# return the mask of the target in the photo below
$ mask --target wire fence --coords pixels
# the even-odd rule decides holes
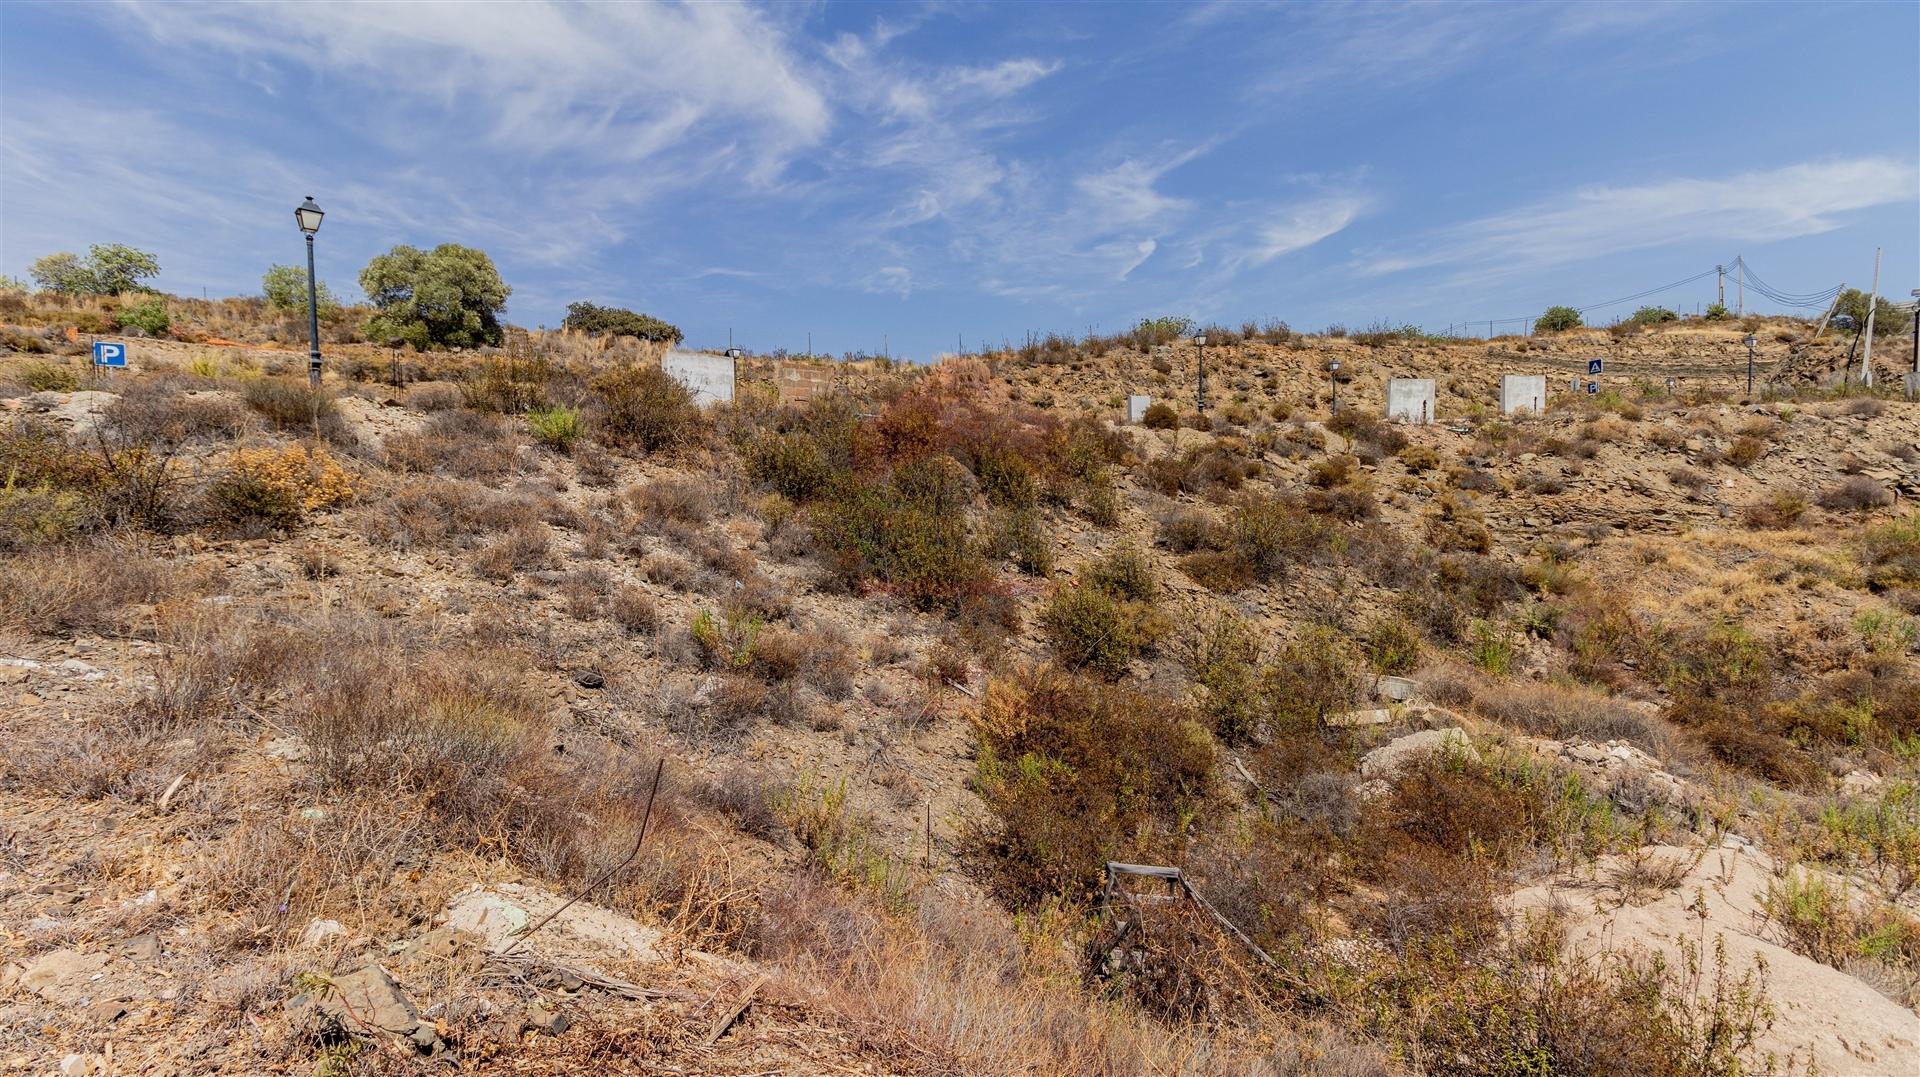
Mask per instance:
[[[1688,286],[1717,275],[1735,278],[1737,289],[1742,278],[1746,289],[1782,308],[1798,312],[1826,311],[1845,287],[1840,285],[1814,293],[1790,293],[1767,284],[1740,255],[1732,261],[1676,281],[1620,297],[1573,307],[1588,324],[1601,324],[1588,316],[1595,312],[1647,299]],[[1545,315],[1544,311],[1537,314],[1494,318],[1478,318],[1449,324],[1441,335],[1488,338],[1505,335],[1531,335],[1538,320]],[[1609,325],[1631,317],[1631,311],[1621,311]],[[1708,304],[1696,304],[1695,316],[1704,314]],[[1675,314],[1687,313],[1676,309]]]

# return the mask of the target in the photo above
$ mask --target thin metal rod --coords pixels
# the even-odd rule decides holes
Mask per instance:
[[[646,837],[651,814],[662,776],[665,760],[663,755],[658,762],[650,790],[640,830],[633,847],[624,859],[594,880],[560,906],[542,918],[519,936],[500,956],[511,954],[525,940],[567,909],[631,864],[637,857]]]

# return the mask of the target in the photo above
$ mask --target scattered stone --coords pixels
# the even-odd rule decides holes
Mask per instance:
[[[310,750],[303,740],[296,736],[283,736],[271,739],[266,743],[265,752],[268,758],[282,760],[290,763],[306,761],[310,756]]]
[[[584,689],[602,689],[605,685],[605,678],[599,673],[592,670],[580,670],[573,675],[573,682]]]
[[[1877,792],[1885,782],[1880,776],[1871,772],[1862,770],[1853,770],[1843,777],[1840,784],[1842,793],[1851,796],[1865,795]]]
[[[301,937],[301,945],[314,948],[335,938],[342,938],[348,935],[346,927],[336,920],[316,918],[308,924]]]
[[[68,674],[81,680],[90,682],[102,680],[107,676],[105,671],[77,658],[70,658],[59,663],[59,668]]]
[[[111,1024],[127,1014],[128,1008],[124,1000],[114,999],[103,999],[87,1008],[87,1018],[91,1024]]]
[[[147,934],[128,939],[121,943],[120,951],[122,955],[132,960],[144,962],[155,960],[162,954],[158,936]]]
[[[94,984],[106,971],[112,958],[104,952],[85,952],[64,948],[45,954],[29,963],[19,977],[18,986],[37,995],[46,1001],[60,1004],[75,1003],[91,996]]]
[[[570,1020],[565,1014],[554,1011],[542,1002],[534,1001],[524,1007],[521,1024],[523,1031],[533,1031],[548,1035],[558,1035],[570,1027]]]
[[[1391,724],[1394,720],[1394,711],[1389,708],[1375,708],[1351,711],[1330,718],[1329,723],[1334,726],[1352,728],[1377,726]]]
[[[289,1015],[297,1020],[315,1015],[351,1033],[365,1035],[385,1034],[405,1038],[423,1051],[438,1051],[442,1044],[434,1025],[423,1021],[393,978],[376,963],[348,974],[332,978],[325,986],[298,996],[288,1002]]]
[[[1381,675],[1374,680],[1374,694],[1377,699],[1395,702],[1404,702],[1412,698],[1419,690],[1419,683],[1408,678],[1388,675]]]

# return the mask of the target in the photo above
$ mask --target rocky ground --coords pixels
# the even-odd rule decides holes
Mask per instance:
[[[0,1070],[40,1073],[384,1072],[448,1059],[486,1073],[1048,1072],[955,1012],[874,1012],[808,955],[899,939],[827,937],[861,920],[838,905],[808,906],[819,935],[782,947],[779,906],[761,902],[756,927],[720,926],[735,898],[812,853],[805,826],[748,818],[726,792],[744,782],[844,803],[862,821],[873,893],[938,895],[962,952],[993,953],[1041,927],[1010,920],[962,853],[969,827],[984,817],[972,720],[995,670],[1049,659],[1049,640],[1031,629],[949,670],[932,657],[958,639],[953,621],[883,595],[829,587],[722,450],[596,460],[513,440],[502,467],[474,481],[541,520],[542,555],[503,576],[483,568],[484,533],[465,545],[393,539],[406,488],[424,479],[392,462],[435,427],[429,388],[341,382],[334,450],[357,480],[354,498],[308,515],[296,531],[247,535],[190,527],[83,548],[87,556],[151,558],[171,581],[110,616],[47,625],[16,614],[0,652],[7,758],[0,772]],[[1052,518],[1050,575],[1007,580],[1029,625],[1049,590],[1124,541],[1145,551],[1165,589],[1159,607],[1181,629],[1233,609],[1275,641],[1327,622],[1356,631],[1397,597],[1328,563],[1225,592],[1190,576],[1165,524],[1179,510],[1224,518],[1228,494],[1157,484],[1150,467],[1226,441],[1258,467],[1249,489],[1310,489],[1327,459],[1354,456],[1345,486],[1370,492],[1380,528],[1414,537],[1466,519],[1484,526],[1490,558],[1537,573],[1570,564],[1589,594],[1674,625],[1751,624],[1779,666],[1808,675],[1845,670],[1876,644],[1860,626],[1903,617],[1886,587],[1866,585],[1856,537],[1920,493],[1920,405],[1871,398],[1728,398],[1738,328],[1379,348],[1342,341],[1221,349],[1210,376],[1240,412],[1207,430],[1131,428],[1117,521],[1104,527],[1063,511]],[[1510,658],[1476,673],[1465,646],[1430,646],[1403,688],[1384,684],[1338,723],[1352,735],[1361,802],[1380,803],[1412,759],[1454,756],[1530,759],[1593,791],[1649,838],[1584,862],[1542,864],[1502,899],[1509,917],[1556,909],[1577,949],[1645,948],[1675,962],[1765,963],[1774,1016],[1757,1049],[1823,1073],[1913,1073],[1920,1037],[1910,978],[1806,954],[1769,912],[1769,885],[1812,869],[1883,916],[1913,916],[1916,896],[1872,870],[1802,864],[1782,820],[1816,820],[1913,782],[1912,761],[1865,748],[1820,759],[1820,775],[1779,788],[1697,750],[1508,716],[1499,692],[1546,691],[1586,676],[1588,657],[1550,632],[1515,631]],[[587,864],[545,877],[484,835],[450,845],[429,837],[407,796],[345,795],[284,717],[301,702],[265,689],[210,724],[146,731],[119,720],[133,703],[179,687],[184,609],[290,626],[362,620],[406,632],[416,656],[481,640],[515,654],[513,674],[537,699],[542,754],[620,765],[625,812]],[[808,658],[785,713],[762,701],[754,719],[721,729],[688,718],[728,707],[739,678],[696,661],[687,626],[750,590]],[[1116,397],[1144,383],[1177,400],[1187,384],[1143,351],[1053,364],[1001,358],[1004,391],[1059,413],[1085,407],[1113,424]],[[132,384],[207,355],[209,346],[145,342],[144,367],[90,389],[11,393],[1,423],[44,423],[84,445]],[[1318,403],[1325,358],[1339,354],[1351,376],[1342,399],[1371,400],[1389,375],[1435,375],[1442,381],[1439,425],[1396,429],[1401,444],[1330,421]],[[1588,351],[1603,351],[1624,401],[1557,400],[1546,415],[1500,421],[1487,407],[1496,373],[1581,370]],[[646,858],[684,850],[688,863],[568,901],[580,882],[622,865],[649,767],[665,757],[669,784]],[[258,857],[305,857],[332,885],[323,900],[260,891]],[[1676,702],[1667,684],[1636,678],[1630,657],[1607,699],[1655,723]],[[1189,690],[1173,648],[1133,659],[1129,681],[1151,690]],[[244,386],[214,374],[173,388],[208,408],[245,413]],[[181,460],[203,482],[223,473],[225,443],[196,443]],[[1809,350],[1772,338],[1762,348],[1768,367],[1810,369]],[[651,510],[624,493],[678,485],[696,504]],[[1265,793],[1236,759],[1226,779],[1251,810]],[[55,563],[18,546],[2,555],[44,577]],[[1183,1049],[1154,1040],[1127,1057],[1170,1059]],[[1347,1056],[1323,1044],[1296,1056],[1331,1067]],[[1380,1066],[1422,1065],[1386,1051]],[[84,560],[59,572],[108,573]]]

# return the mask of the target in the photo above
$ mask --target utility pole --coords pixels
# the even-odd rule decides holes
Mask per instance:
[[[1882,248],[1876,248],[1876,260],[1872,287],[1867,300],[1867,311],[1864,330],[1865,342],[1863,353],[1863,385],[1870,386],[1874,383],[1871,367],[1871,357],[1875,317],[1877,302],[1877,290],[1881,264]]]
[[[1737,313],[1744,316],[1744,256],[1742,255],[1736,258],[1738,296],[1737,303]]]
[[[1724,309],[1724,281],[1725,269],[1724,265],[1716,265],[1717,278],[1716,305]]]

